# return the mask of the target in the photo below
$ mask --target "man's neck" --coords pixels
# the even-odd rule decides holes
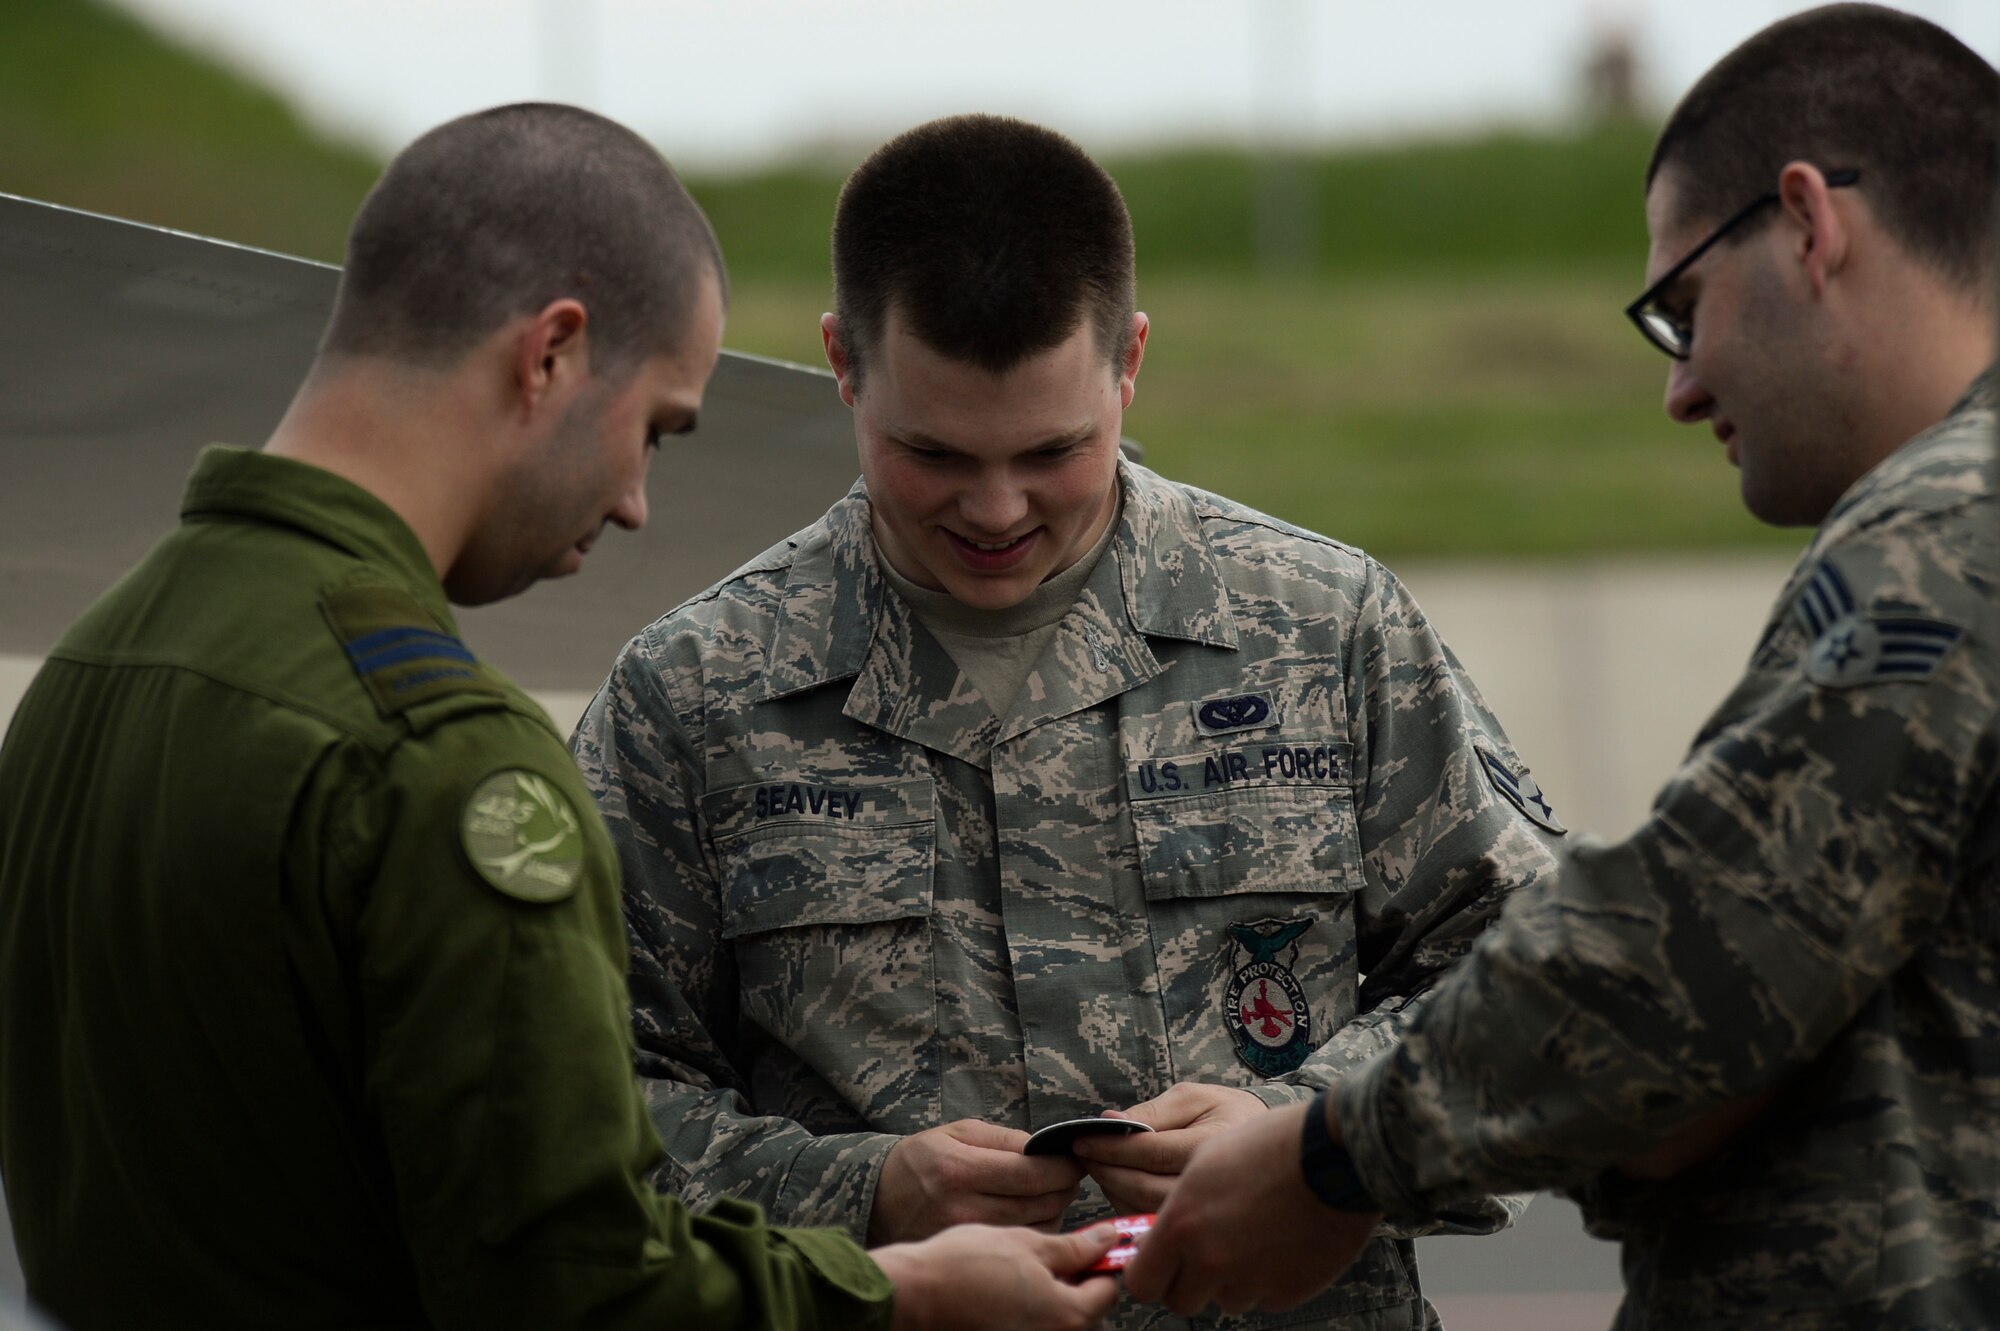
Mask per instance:
[[[448,375],[414,375],[377,361],[355,360],[316,365],[265,445],[265,451],[319,467],[370,492],[397,514],[414,533],[441,580],[461,555],[474,532],[488,485],[482,459],[463,446],[464,422],[469,418],[464,386]]]
[[[1976,378],[1992,364],[1996,355],[1995,307],[1990,296],[1969,295],[1944,283],[1928,268],[1895,251],[1891,261],[1871,275],[1876,289],[1865,295],[1866,325],[1852,341],[1858,363],[1850,367],[1857,409],[1855,424],[1863,433],[1866,471],[1945,417]]]

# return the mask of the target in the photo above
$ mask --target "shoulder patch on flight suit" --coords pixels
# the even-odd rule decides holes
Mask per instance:
[[[506,769],[489,775],[470,793],[461,815],[461,840],[469,861],[484,880],[506,896],[538,904],[560,901],[573,894],[583,874],[584,844],[577,812],[562,791],[549,779],[523,769]]]
[[[368,584],[333,589],[322,598],[323,610],[355,671],[385,717],[432,699],[466,690],[499,695],[504,692],[460,640],[444,632],[410,592],[390,585]]]

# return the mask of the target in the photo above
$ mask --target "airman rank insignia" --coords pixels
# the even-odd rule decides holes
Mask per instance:
[[[1822,686],[1840,688],[1899,681],[1927,680],[1965,633],[1956,625],[1913,614],[1861,614],[1844,578],[1831,562],[1822,562],[1808,579],[1795,606],[1794,617],[1812,641],[1804,659],[1807,679]]]
[[[1928,678],[1965,633],[1957,625],[1915,616],[1886,617],[1847,615],[1828,626],[1807,651],[1805,672],[1809,680],[1823,686],[1840,688],[1898,681],[1920,681]]]
[[[1557,835],[1565,835],[1567,830],[1554,813],[1553,808],[1527,769],[1515,767],[1483,749],[1475,748],[1478,758],[1496,792],[1536,824]]]
[[[1240,1059],[1262,1077],[1275,1077],[1299,1068],[1312,1050],[1308,1000],[1292,969],[1298,955],[1298,941],[1314,921],[1270,919],[1231,925],[1232,959],[1241,951],[1244,959],[1232,975],[1225,992],[1224,1017]]]
[[[1198,734],[1210,736],[1271,727],[1279,723],[1276,706],[1269,692],[1260,692],[1213,699],[1194,703],[1195,723]]]
[[[573,894],[583,873],[584,845],[578,817],[568,798],[549,779],[518,768],[496,772],[478,784],[465,804],[461,818],[462,843],[470,863],[485,881],[507,896],[537,904],[562,900]]]

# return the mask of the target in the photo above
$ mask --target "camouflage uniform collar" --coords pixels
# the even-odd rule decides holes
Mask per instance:
[[[791,557],[762,696],[768,701],[859,674],[885,617],[886,602],[897,602],[877,561],[865,484],[859,481],[804,535]],[[1136,464],[1121,462],[1120,483],[1124,491],[1117,536],[1090,579],[1096,585],[1104,568],[1116,568],[1124,602],[1122,618],[1137,632],[1234,649],[1238,639],[1227,587],[1189,492]],[[1104,606],[1109,619],[1116,608]]]
[[[1142,468],[1124,465],[1119,473],[1125,499],[1114,544],[1094,569],[1044,657],[1057,668],[1032,671],[1008,716],[997,718],[975,693],[954,693],[959,669],[902,598],[894,595],[877,561],[865,488],[859,483],[799,540],[787,573],[760,697],[768,701],[854,677],[844,713],[857,721],[984,767],[991,746],[1060,716],[1094,705],[1149,680],[1163,669],[1145,639],[1151,634],[1234,649],[1238,638],[1225,582],[1190,494]]]
[[[389,571],[413,593],[449,634],[457,632],[443,588],[425,550],[405,522],[380,499],[356,484],[323,469],[290,458],[239,448],[211,444],[203,450],[188,480],[180,511],[184,523],[222,516],[287,525],[340,548],[361,561]]]
[[[1239,641],[1226,583],[1190,492],[1133,463],[1121,461],[1120,478],[1125,493],[1120,535],[1113,550],[1122,574],[1127,613],[1138,632],[1233,649]]]
[[[1991,456],[1993,417],[2000,400],[2000,364],[1981,373],[1942,420],[1907,441],[1855,482],[1834,506],[1814,535],[1803,564],[1809,565],[1817,553],[1849,530],[1870,521],[1887,507],[1938,507],[1991,487],[1983,473]]]
[[[859,674],[887,602],[896,602],[875,560],[869,506],[864,483],[858,480],[819,522],[803,532],[786,571],[761,699],[769,701]]]

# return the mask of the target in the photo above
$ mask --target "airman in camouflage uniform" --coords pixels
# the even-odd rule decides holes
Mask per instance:
[[[1412,1021],[1400,1046],[1354,1071],[1332,1091],[1326,1127],[1345,1147],[1312,1155],[1312,1118],[1256,1124],[1196,1155],[1130,1280],[1146,1298],[1277,1307],[1333,1274],[1375,1217],[1422,1214],[1471,1190],[1567,1184],[1597,1234],[1623,1240],[1625,1331],[1695,1328],[1967,1328],[2000,1326],[2000,913],[2000,509],[1994,495],[1995,337],[1986,207],[1919,226],[1882,220],[1912,176],[1963,169],[1971,200],[1992,199],[1998,80],[1984,62],[1928,23],[1874,7],[1842,6],[1798,16],[1755,37],[1696,86],[1663,135],[1648,198],[1656,284],[1630,311],[1675,360],[1667,406],[1677,420],[1711,421],[1741,468],[1745,504],[1766,521],[1819,523],[1748,664],[1637,832],[1621,844],[1573,846],[1558,879],[1521,894]],[[1290,1216],[1313,1254],[1297,1284],[1235,1279],[1231,1217]],[[1355,1213],[1312,1207],[1300,1164],[1318,1190],[1340,1175]],[[1801,88],[1838,91],[1805,115]]]
[[[1467,949],[1509,890],[1550,870],[1560,825],[1462,671],[1398,582],[1359,552],[1120,461],[1119,440],[1149,328],[1132,303],[1132,228],[1114,182],[1072,142],[1023,122],[971,115],[933,122],[890,141],[849,178],[834,220],[837,311],[821,321],[830,365],[854,414],[863,480],[821,520],[657,622],[632,641],[582,721],[573,745],[624,865],[640,1071],[669,1152],[663,1179],[693,1203],[748,1196],[787,1223],[839,1226],[858,1236],[915,1238],[956,1220],[1055,1225],[1157,1206],[1195,1140],[1305,1096],[1390,1041],[1416,997]],[[1305,1316],[1354,1328],[1416,1327],[1430,1321],[1403,1229]],[[1107,1110],[1141,1118],[1156,1134],[1079,1143],[1072,1157],[1023,1156],[1028,1131]],[[1509,1217],[1499,1200],[1478,1199],[1420,1222],[1485,1232]]]
[[[1359,552],[1127,464],[1116,538],[1006,717],[994,716],[883,578],[860,485],[822,519],[642,632],[628,647],[580,726],[575,747],[624,862],[640,1064],[673,1184],[692,1204],[748,1196],[788,1222],[866,1231],[878,1169],[899,1136],[967,1116],[1026,1130],[1146,1099],[1189,1079],[1246,1087],[1273,1105],[1297,1101],[1390,1041],[1401,1013],[1468,946],[1511,888],[1547,870],[1554,816],[1514,802],[1524,770],[1470,682],[1399,582]],[[1345,1327],[1423,1325],[1410,1242],[1387,1238],[1312,1312]],[[1491,1202],[1462,1209],[1462,1226],[1491,1229],[1499,1213]],[[1068,1224],[1106,1213],[1093,1189],[1071,1209]]]

